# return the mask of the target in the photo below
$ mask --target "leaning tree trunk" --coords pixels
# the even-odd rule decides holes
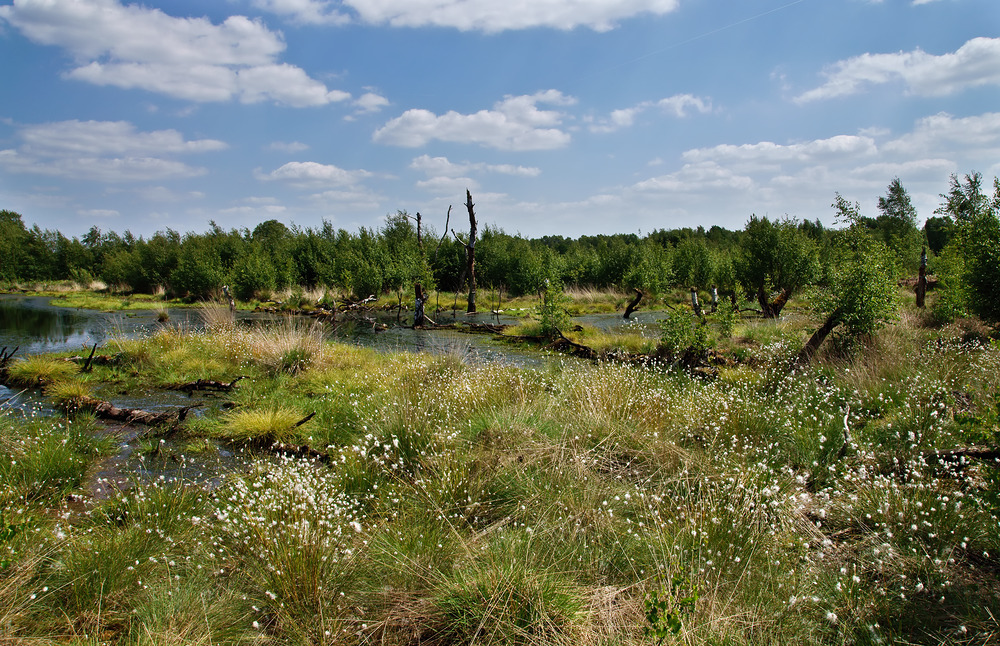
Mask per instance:
[[[768,319],[777,318],[794,291],[790,288],[785,288],[775,297],[773,301],[769,300],[763,286],[759,286],[757,293],[757,297],[763,316]]]
[[[634,288],[635,294],[636,294],[632,301],[628,304],[623,315],[623,319],[630,319],[631,314],[637,310],[640,302],[644,295],[642,291],[637,288]]]
[[[467,269],[469,284],[469,289],[467,313],[474,313],[477,311],[476,306],[476,288],[475,265],[475,247],[477,231],[477,226],[471,193],[467,188],[467,199],[466,206],[469,214],[470,224],[470,231],[468,243],[466,244],[467,260]]]
[[[811,360],[821,345],[836,326],[840,324],[842,314],[839,308],[831,314],[820,328],[816,330],[799,353],[796,360],[796,364],[808,364]]]

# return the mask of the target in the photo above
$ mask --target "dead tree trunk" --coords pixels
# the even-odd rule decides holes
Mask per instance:
[[[717,311],[718,305],[718,289],[716,285],[712,285],[711,290],[711,312],[714,313]]]
[[[692,307],[696,315],[700,317],[702,315],[702,311],[699,302],[696,288],[692,286],[690,289],[690,295],[691,299]]]
[[[427,296],[422,290],[421,286],[418,282],[415,286],[415,307],[413,328],[425,326],[425,304]]]
[[[469,275],[469,292],[467,313],[476,313],[476,287],[475,264],[475,247],[477,232],[477,226],[471,194],[467,188],[467,199],[466,206],[469,214],[470,222],[470,230],[469,241],[467,245],[467,268]]]
[[[228,301],[230,312],[234,314],[236,309],[235,301],[233,297],[230,292],[228,285],[223,285],[223,292],[225,296]]]
[[[446,219],[446,224],[444,229],[444,233],[441,239],[438,243],[435,249],[434,256],[432,263],[436,265],[439,250],[445,239],[449,230],[450,216],[452,205],[449,205],[447,212]]]
[[[927,260],[926,248],[922,249],[917,285],[915,289],[916,297],[916,306],[920,308],[925,308],[925,301],[927,282],[926,276]]]
[[[632,301],[628,304],[622,318],[628,320],[633,312],[637,310],[640,302],[644,295],[638,288],[633,288],[636,294]]]
[[[476,289],[475,266],[475,247],[477,232],[477,226],[471,193],[467,188],[467,201],[465,205],[469,213],[470,225],[470,232],[468,241],[463,243],[466,249],[467,262],[465,271],[468,277],[469,290],[468,299],[467,313],[476,313]],[[453,235],[461,242],[461,240],[453,230]]]

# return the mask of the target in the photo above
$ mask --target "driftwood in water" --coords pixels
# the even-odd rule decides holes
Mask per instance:
[[[596,359],[599,355],[595,350],[585,345],[579,344],[568,339],[558,328],[556,332],[558,336],[554,341],[544,348],[549,349],[563,350],[570,348],[570,353],[588,359]]]
[[[227,383],[211,380],[200,379],[196,381],[174,386],[173,389],[182,391],[192,395],[196,391],[227,392],[232,391],[236,384],[246,376],[239,376]]]
[[[73,398],[72,405],[73,410],[91,412],[100,419],[119,422],[126,424],[140,424],[148,426],[155,426],[167,424],[175,424],[183,422],[191,409],[202,406],[201,402],[173,410],[156,413],[139,409],[121,408],[115,406],[110,402],[88,396]]]
[[[0,378],[6,377],[7,367],[12,357],[18,350],[19,346],[16,347],[8,353],[6,348],[9,346],[4,346],[0,352]]]
[[[628,320],[633,312],[637,310],[640,302],[644,295],[642,291],[637,288],[633,288],[636,294],[632,301],[628,304],[623,315],[623,319]]]

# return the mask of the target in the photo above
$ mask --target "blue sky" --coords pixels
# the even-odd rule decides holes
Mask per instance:
[[[440,232],[449,204],[460,210],[469,187],[481,222],[527,236],[639,232],[687,226],[742,228],[750,214],[818,219],[831,226],[835,191],[860,204],[868,216],[894,176],[909,190],[921,218],[932,216],[953,172],[1000,176],[1000,3],[995,0],[256,0],[148,0],[140,5],[114,0],[0,0],[0,207],[20,212],[27,223],[79,236],[92,226],[146,236],[160,229],[204,232],[212,219],[225,229],[252,227],[267,218],[313,228],[328,220],[337,228],[379,227],[390,212],[419,212]]]

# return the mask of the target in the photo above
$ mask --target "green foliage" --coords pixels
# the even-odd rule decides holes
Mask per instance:
[[[714,319],[717,323],[719,330],[719,335],[723,338],[728,339],[732,337],[736,326],[740,319],[739,312],[735,310],[727,304],[722,304],[713,316]]]
[[[854,248],[852,261],[838,279],[834,292],[835,303],[833,310],[840,312],[840,321],[847,336],[853,338],[873,333],[898,316],[898,290],[896,286],[894,266],[891,251],[881,242],[859,232],[852,242]]]
[[[554,281],[546,281],[542,299],[537,308],[537,314],[542,334],[547,337],[554,337],[569,326],[571,319],[565,308],[568,299],[563,292],[562,285]]]
[[[945,312],[960,309],[959,304],[963,302],[968,310],[990,322],[1000,322],[1000,179],[994,178],[994,194],[991,200],[981,189],[982,178],[979,173],[965,175],[964,181],[960,182],[956,176],[952,176],[950,192],[941,196],[946,200],[937,212],[950,214],[956,225],[955,247],[950,265],[945,264],[952,271],[945,286],[948,292],[940,309]]]
[[[692,614],[699,596],[697,586],[692,585],[688,577],[681,574],[675,574],[668,585],[661,590],[653,590],[647,595],[645,603],[645,615],[647,623],[643,630],[643,634],[656,640],[656,644],[662,644],[666,638],[678,635],[683,627],[683,619]]]
[[[660,323],[660,345],[670,356],[677,357],[686,351],[690,351],[700,356],[711,347],[708,326],[700,318],[685,313],[671,312]]]
[[[231,272],[231,287],[236,298],[248,301],[258,296],[266,298],[276,289],[277,284],[276,271],[269,257],[264,253],[251,249],[237,260]]]
[[[794,291],[814,281],[819,273],[818,250],[816,242],[802,231],[795,220],[772,222],[766,218],[752,217],[745,227],[743,237],[733,261],[737,276],[746,294],[757,299],[766,318],[773,318],[779,315],[782,308]],[[773,301],[770,295],[780,293]]]
[[[894,256],[898,272],[902,275],[915,274],[918,268],[921,249],[924,241],[920,231],[917,227],[917,214],[908,194],[898,178],[894,178],[887,188],[887,194],[879,198],[877,203],[880,214],[875,220],[864,218],[864,225],[891,250]]]
[[[948,217],[930,217],[925,221],[924,228],[924,232],[929,248],[933,254],[937,255],[942,253],[955,234],[955,225],[953,220]]]
[[[188,245],[182,251],[176,268],[170,276],[171,291],[178,295],[204,300],[208,298],[212,292],[220,288],[222,284],[222,274],[213,255],[209,252],[193,245]]]

